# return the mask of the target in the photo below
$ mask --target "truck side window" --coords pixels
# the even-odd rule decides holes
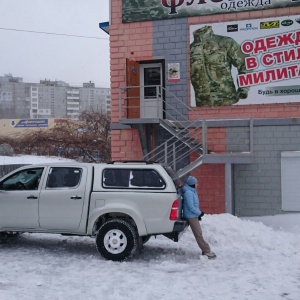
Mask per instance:
[[[152,170],[150,171],[146,171],[145,174],[145,182],[146,186],[153,187],[164,187],[165,185],[162,178],[160,176],[156,171]]]
[[[104,173],[104,179],[103,181],[105,186],[116,186],[116,178],[114,174],[114,171],[112,170],[105,170]]]
[[[144,184],[143,171],[139,170],[136,170],[132,171],[132,177],[130,181],[130,184],[134,186],[143,186]]]
[[[43,172],[44,168],[31,168],[33,169],[28,169],[20,171],[16,173],[15,173],[8,178],[1,182],[1,189],[6,190],[14,191],[23,190],[34,190],[38,189],[40,180]]]
[[[78,186],[80,182],[82,171],[83,170],[79,168],[65,167],[55,167],[50,169],[47,180],[46,188],[74,188]]]
[[[164,189],[166,186],[165,182],[156,170],[146,169],[105,169],[103,173],[103,188],[120,188],[139,189],[143,188],[144,189],[153,189],[155,188]]]
[[[55,173],[50,173],[52,174],[49,174],[47,182],[47,187],[52,188],[56,187],[57,186],[56,183],[57,185],[56,181],[57,182]]]
[[[81,170],[79,169],[73,168],[69,168],[68,171],[68,173],[64,175],[64,186],[67,187],[74,187],[78,185],[80,180],[81,174]]]
[[[113,187],[128,188],[129,186],[130,170],[126,169],[105,169],[103,173],[103,186],[106,187]]]
[[[137,187],[156,188],[163,188],[165,187],[165,183],[161,176],[154,170],[151,170],[146,169],[142,170],[132,170],[132,177],[130,181],[130,185],[133,187]]]

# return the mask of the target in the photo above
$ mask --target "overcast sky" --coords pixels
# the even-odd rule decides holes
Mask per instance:
[[[82,86],[83,82],[93,81],[97,87],[110,87],[109,62],[109,36],[99,28],[99,23],[109,21],[109,0],[0,0],[0,76],[10,73],[16,77],[22,77],[24,82],[37,82],[41,79],[62,80],[74,86]],[[15,30],[33,31],[93,37],[95,38],[83,38],[49,34],[29,33]]]

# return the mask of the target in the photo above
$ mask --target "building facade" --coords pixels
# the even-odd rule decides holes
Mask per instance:
[[[4,76],[0,76],[0,119],[25,118],[69,118],[76,119],[81,112],[92,109],[97,110],[101,110],[106,113],[110,113],[110,88],[96,88],[94,82],[84,83],[82,87],[73,87],[62,81],[40,80],[40,83],[24,83],[22,78],[13,76],[9,74]]]
[[[300,71],[300,2],[287,0],[256,0],[252,1],[234,0],[172,1],[154,0],[150,1],[116,0],[110,2],[110,36],[112,121],[111,134],[113,160],[154,159],[172,165],[184,179],[190,173],[198,178],[202,210],[208,213],[230,213],[240,216],[266,215],[300,211],[299,188],[297,172],[300,166],[300,87],[299,83]]]

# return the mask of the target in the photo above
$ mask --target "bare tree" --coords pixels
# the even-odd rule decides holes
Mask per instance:
[[[84,111],[80,116],[78,122],[70,119],[63,119],[53,128],[47,130],[43,129],[22,134],[6,136],[0,136],[0,143],[6,143],[12,146],[16,154],[54,155],[55,156],[59,155],[67,158],[80,159],[83,161],[96,162],[108,162],[111,158],[110,131],[110,118],[104,112],[91,110],[89,111]]]

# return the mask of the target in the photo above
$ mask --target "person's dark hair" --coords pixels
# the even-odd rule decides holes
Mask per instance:
[[[189,185],[190,187],[195,188],[195,184],[193,185]]]

